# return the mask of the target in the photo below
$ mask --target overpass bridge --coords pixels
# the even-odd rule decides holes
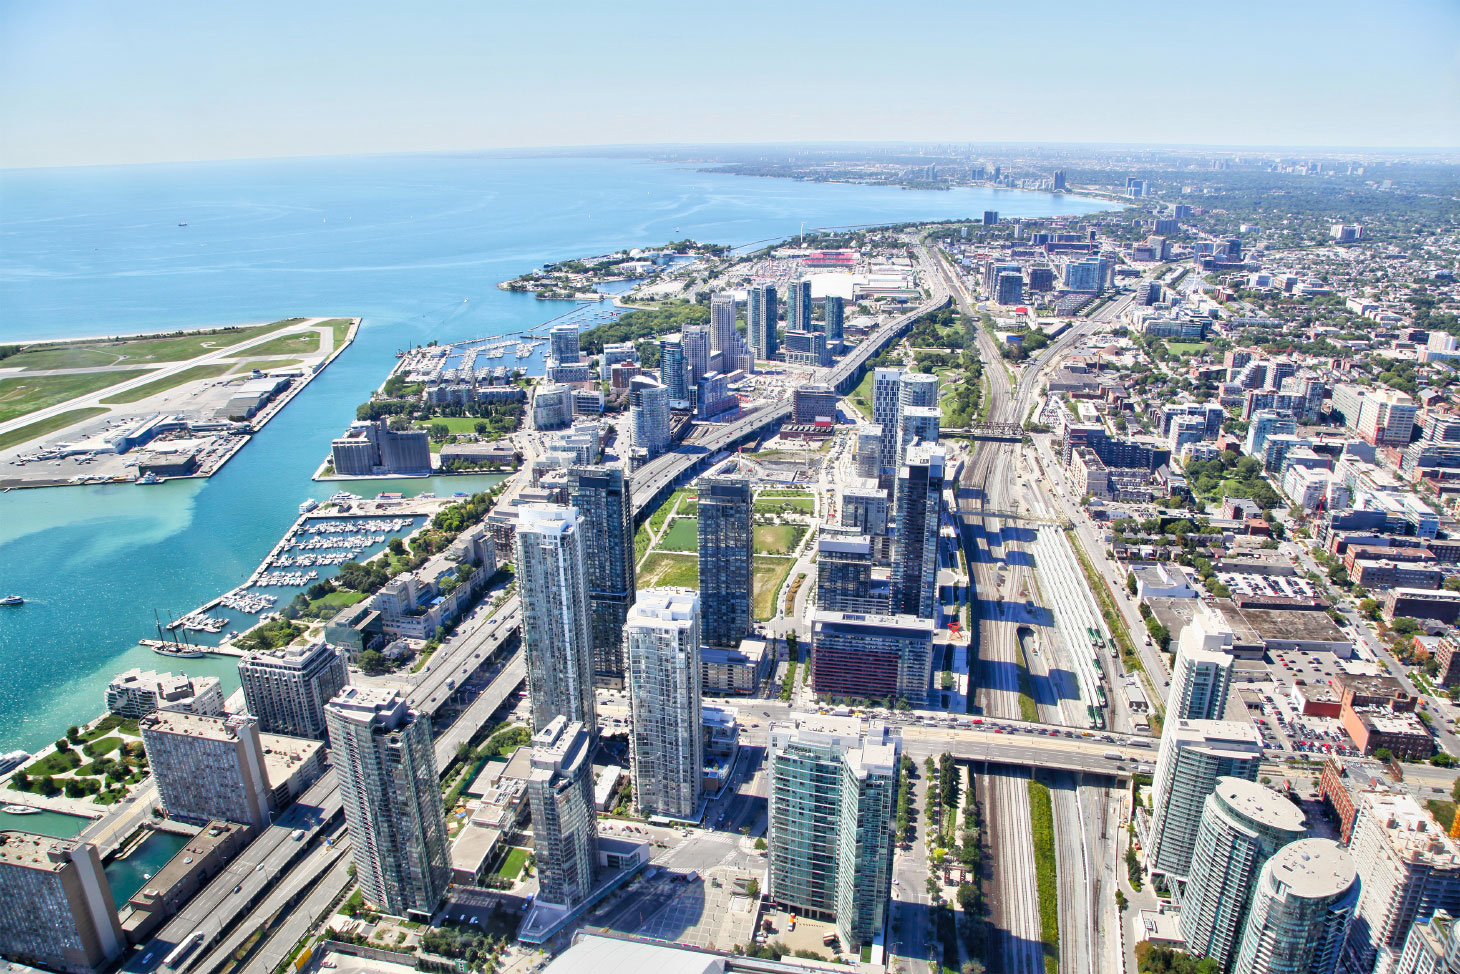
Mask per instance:
[[[960,428],[945,428],[940,431],[940,436],[963,438],[987,441],[1012,442],[1021,442],[1025,434],[1023,429],[1018,423],[989,423]]]
[[[706,431],[704,435],[648,462],[633,473],[632,492],[635,523],[639,523],[674,490],[709,465],[716,456],[762,434],[768,428],[784,421],[791,416],[791,403],[786,400],[777,400],[726,425],[699,428]],[[948,295],[938,295],[874,331],[831,369],[823,380],[843,396],[858,384],[868,361],[890,343],[903,337],[918,318],[947,304]]]

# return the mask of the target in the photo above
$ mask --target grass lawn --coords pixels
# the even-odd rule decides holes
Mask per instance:
[[[226,363],[212,363],[195,366],[174,374],[107,397],[100,401],[106,404],[120,404],[136,402],[186,383],[201,380],[215,378],[228,372],[232,366]]]
[[[233,374],[247,373],[256,369],[263,371],[282,369],[300,365],[302,360],[292,359],[267,359],[246,362],[233,368]]]
[[[351,325],[351,319],[345,318],[334,318],[318,323],[322,325],[327,325],[331,327],[333,332],[333,348],[337,350],[344,344],[348,336]]]
[[[753,592],[752,607],[754,619],[758,621],[765,621],[773,618],[776,613],[775,598],[794,563],[793,559],[763,556],[758,556],[754,559],[752,571]]]
[[[528,853],[526,849],[514,847],[508,851],[501,864],[496,871],[497,876],[512,880],[517,879],[521,874],[525,866]]]
[[[754,550],[756,555],[789,555],[799,543],[808,529],[802,525],[776,525],[758,524],[753,527],[754,537]]]
[[[1207,349],[1207,343],[1203,342],[1188,342],[1166,341],[1166,348],[1174,355],[1183,356],[1198,354]]]
[[[147,371],[78,373],[66,375],[27,377],[22,376],[0,379],[0,421],[6,421],[86,395],[127,380],[147,374]]]
[[[81,409],[71,410],[18,428],[0,435],[0,449],[6,449],[47,435],[109,411],[100,407],[88,407]]]
[[[474,427],[475,423],[486,421],[475,417],[440,417],[416,424],[417,428],[424,429],[437,424],[445,424],[453,434],[470,434],[475,432]]]
[[[803,495],[798,497],[773,497],[764,499],[757,497],[753,503],[753,512],[757,514],[794,513],[811,514],[814,508],[814,501],[812,497]]]
[[[696,552],[698,548],[698,523],[697,518],[675,517],[660,542],[659,549],[675,551]]]
[[[652,587],[677,587],[698,588],[699,581],[697,556],[655,552],[646,559],[637,576],[637,585],[640,590]]]
[[[173,336],[140,336],[123,339],[58,343],[31,347],[5,360],[7,367],[18,367],[30,370],[81,368],[119,364],[141,364],[161,362],[178,362],[264,335],[303,319],[291,318],[262,325],[221,329]]]
[[[1427,808],[1433,815],[1442,828],[1448,833],[1453,823],[1456,813],[1457,803],[1452,801],[1430,800],[1425,803]]]
[[[847,398],[856,404],[866,416],[870,418],[872,414],[872,388],[874,379],[875,369],[868,368],[862,380]]]
[[[277,337],[261,344],[253,346],[234,357],[276,355],[318,354],[321,349],[321,338],[320,333],[312,329],[307,331]]]
[[[108,736],[85,744],[81,747],[85,754],[93,758],[101,757],[120,747],[123,743],[120,737],[114,736]]]
[[[63,773],[81,765],[81,757],[73,750],[68,751],[54,751],[43,758],[34,762],[24,770],[33,778]]]

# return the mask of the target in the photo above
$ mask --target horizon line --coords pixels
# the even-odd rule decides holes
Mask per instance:
[[[1455,158],[1435,161],[1460,164],[1460,145],[1402,146],[1374,146],[1327,144],[1304,144],[1042,141],[1012,140],[982,141],[880,141],[846,140],[735,142],[652,142],[598,143],[439,149],[428,148],[358,152],[209,157],[137,161],[24,165],[0,165],[0,174],[49,170],[194,165],[228,163],[427,156],[518,155],[528,156],[573,153],[592,154],[593,150],[638,151],[745,148],[894,147],[927,149],[938,148],[1059,148],[1197,151],[1220,153],[1281,152],[1384,154],[1403,156],[1454,154]]]

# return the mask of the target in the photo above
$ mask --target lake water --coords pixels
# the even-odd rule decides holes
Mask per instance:
[[[303,498],[346,489],[370,495],[382,490],[471,490],[471,479],[454,478],[356,487],[309,481],[330,443],[392,366],[396,350],[433,340],[444,342],[521,331],[571,309],[571,305],[498,290],[495,284],[546,262],[689,238],[744,245],[815,228],[978,216],[986,209],[1027,217],[1098,211],[1107,204],[1073,197],[984,188],[936,192],[740,177],[631,160],[509,159],[455,155],[351,158],[0,172],[0,341],[105,335],[318,315],[363,317],[357,340],[218,474],[206,481],[14,491],[0,495],[0,592],[23,594],[28,604],[0,610],[0,750],[37,747],[101,711],[105,683],[122,668],[167,664],[135,642],[154,633],[154,613],[185,613],[244,580],[292,521]],[[234,660],[172,661],[172,669],[220,676],[229,690],[237,685]]]
[[[105,865],[104,869],[116,905],[121,908],[143,885],[153,875],[187,844],[189,836],[156,830],[150,832],[144,840],[124,858],[114,858]]]

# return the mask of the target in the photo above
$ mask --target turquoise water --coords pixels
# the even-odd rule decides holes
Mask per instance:
[[[296,516],[299,502],[342,488],[309,481],[335,435],[391,367],[396,350],[432,340],[450,341],[519,331],[570,310],[571,305],[498,290],[495,284],[545,262],[684,238],[740,244],[794,235],[797,229],[971,216],[992,208],[1009,217],[1100,211],[1105,204],[1073,197],[983,189],[932,192],[736,177],[636,161],[412,156],[0,172],[0,341],[125,333],[313,315],[363,316],[358,339],[219,473],[207,481],[15,491],[0,495],[0,591],[25,595],[26,606],[0,610],[0,750],[37,747],[100,710],[105,682],[120,669],[164,663],[134,642],[153,633],[153,613],[183,613],[243,581]],[[237,682],[232,660],[177,660],[175,668]],[[470,489],[467,480],[449,478],[428,488],[440,493]],[[397,481],[356,491],[406,489]]]
[[[92,819],[83,816],[71,815],[47,810],[43,810],[35,813],[18,815],[0,810],[0,830],[19,830],[62,838],[71,838],[78,834],[91,823]],[[0,801],[5,796],[0,793]]]
[[[114,858],[105,865],[104,870],[116,904],[120,908],[142,887],[148,877],[152,876],[188,843],[188,836],[162,831],[153,831],[125,858]]]

